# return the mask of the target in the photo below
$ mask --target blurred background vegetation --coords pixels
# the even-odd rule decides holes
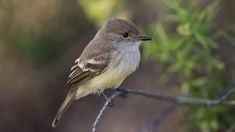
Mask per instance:
[[[218,98],[234,86],[235,76],[234,64],[235,44],[235,2],[231,0],[160,0],[86,0],[26,0],[22,1],[14,0],[0,0],[0,94],[1,112],[0,131],[8,132],[13,131],[21,132],[52,131],[79,131],[88,132],[95,117],[104,100],[102,97],[90,96],[74,104],[68,112],[58,128],[52,129],[50,125],[56,111],[64,97],[66,91],[66,79],[75,58],[79,56],[82,50],[108,18],[119,17],[131,20],[139,26],[141,31],[153,37],[153,41],[142,45],[143,61],[137,72],[125,81],[122,87],[134,87],[160,93],[212,99]],[[161,124],[159,131],[170,132],[188,131],[193,132],[224,132],[235,123],[235,109],[231,107],[188,106],[179,108]],[[142,98],[132,97],[115,102],[115,107],[108,111],[102,122],[98,131],[107,132],[133,131],[144,122],[159,112],[167,103],[149,101]]]

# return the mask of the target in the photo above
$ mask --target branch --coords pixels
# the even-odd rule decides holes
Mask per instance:
[[[170,102],[175,104],[186,105],[198,105],[215,106],[219,105],[234,106],[235,104],[235,100],[227,100],[234,92],[235,94],[235,87],[231,89],[226,93],[224,95],[217,99],[204,99],[200,98],[182,97],[166,95],[162,95],[157,93],[152,93],[144,91],[140,89],[131,89],[133,88],[122,89],[122,91],[117,91],[113,94],[111,95],[110,100],[108,100],[107,100],[97,116],[95,121],[92,126],[92,132],[96,132],[96,128],[104,112],[107,108],[111,100],[113,100],[118,96],[122,95],[123,91],[126,93],[142,96],[148,98],[154,99],[154,100]],[[158,125],[160,119],[159,118],[163,118],[162,116],[158,118],[157,117],[156,120],[156,125]],[[168,114],[168,112],[165,113],[163,110],[163,115]]]
[[[167,106],[162,109],[159,113],[160,114],[158,114],[148,121],[144,123],[141,127],[136,130],[139,130],[141,132],[146,132],[148,131],[151,132],[149,131],[153,132],[157,132],[157,129],[160,124],[163,120],[164,119],[174,110],[174,106],[176,105],[173,104],[171,104]]]
[[[118,96],[121,95],[121,92],[115,92],[115,93],[111,95],[109,99],[111,99],[109,100],[106,100],[106,101],[104,105],[97,116],[95,121],[92,126],[92,132],[96,132],[96,128],[104,112],[107,108],[110,103],[110,100],[111,100],[111,101]]]
[[[174,105],[170,104],[172,105],[170,105],[161,110],[159,114],[152,119],[152,125],[153,129],[152,132],[157,132],[157,128],[165,117],[167,116],[173,111]]]
[[[147,98],[151,98],[151,99],[164,101],[171,102],[176,104],[187,105],[203,105],[212,106],[221,105],[234,106],[235,104],[235,100],[227,100],[235,91],[235,87],[233,88],[225,94],[219,98],[217,99],[204,99],[200,98],[182,97],[166,95],[162,95],[157,93],[151,93],[144,91],[140,89],[135,89],[127,88],[126,90],[129,94],[133,94],[142,96]]]

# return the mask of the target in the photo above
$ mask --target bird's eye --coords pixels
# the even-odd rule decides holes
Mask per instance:
[[[121,35],[125,38],[126,38],[130,35],[126,32]]]

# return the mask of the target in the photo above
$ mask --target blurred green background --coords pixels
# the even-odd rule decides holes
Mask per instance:
[[[51,128],[51,122],[66,93],[66,79],[74,60],[81,54],[82,50],[108,18],[116,17],[128,19],[137,24],[141,31],[153,37],[153,41],[142,45],[141,50],[143,55],[141,64],[138,70],[123,83],[122,87],[140,88],[144,90],[158,93],[194,97],[214,99],[218,98],[234,86],[235,78],[234,56],[235,52],[235,1],[230,0],[138,0],[51,0],[0,0],[0,103],[1,107],[0,112],[0,132],[53,132],[65,132],[69,131],[90,132],[92,124],[105,100],[102,96],[90,96],[75,102],[66,114],[58,128]],[[158,130],[164,132],[179,132],[183,131],[198,132],[226,132],[235,122],[235,108],[222,106],[215,107],[197,106],[192,106],[177,107],[160,125]],[[163,102],[158,102],[130,95],[126,100],[120,99],[115,100],[115,106],[106,112],[98,127],[98,131],[105,132],[128,132],[136,131],[140,132],[139,128],[148,120],[159,113],[169,103]]]

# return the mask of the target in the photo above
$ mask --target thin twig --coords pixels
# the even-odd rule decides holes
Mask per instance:
[[[231,96],[232,96],[235,91],[235,88],[230,89],[229,91],[219,98],[220,102],[220,103],[225,101],[226,100]]]
[[[140,89],[134,89],[128,88],[126,89],[128,93],[137,95],[144,96],[144,97],[153,99],[158,100],[170,102],[177,104],[188,105],[205,105],[209,106],[222,105],[234,106],[235,104],[235,100],[227,100],[235,91],[235,87],[231,89],[231,90],[221,97],[217,99],[206,99],[198,98],[182,97],[174,96],[164,95],[156,93],[151,93],[144,91]]]
[[[152,132],[157,132],[157,129],[160,124],[161,123],[164,118],[165,120],[165,116],[166,118],[173,110],[174,106],[175,105],[171,104],[165,107],[165,108],[161,110],[159,114],[153,118],[152,123],[152,129],[153,127]]]
[[[164,119],[172,112],[175,105],[173,104],[169,104],[160,111],[159,114],[158,114],[151,119],[145,122],[142,126],[137,129],[140,132],[157,132],[157,129],[160,124],[163,120]]]
[[[105,104],[104,105],[97,116],[95,121],[94,122],[92,126],[92,132],[96,132],[96,128],[98,124],[101,119],[102,116],[104,112],[107,108],[110,102],[111,99],[112,100],[121,94],[120,92],[116,92],[114,93],[113,93],[109,99],[110,99],[110,100],[106,100]]]

